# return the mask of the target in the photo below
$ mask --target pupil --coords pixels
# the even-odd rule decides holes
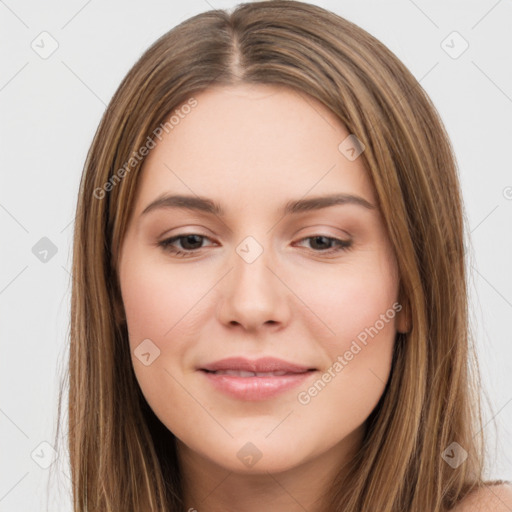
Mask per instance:
[[[327,237],[323,236],[318,236],[313,238],[313,246],[317,245],[317,242],[323,240],[328,244]],[[324,247],[320,247],[320,249],[326,248]],[[320,245],[322,245],[321,242]]]
[[[194,244],[195,243],[201,245],[201,237],[200,237],[197,235],[188,235],[184,237],[185,244],[184,242],[185,249],[186,248],[191,249],[198,248],[196,247],[187,247],[187,246],[190,242],[193,246]]]

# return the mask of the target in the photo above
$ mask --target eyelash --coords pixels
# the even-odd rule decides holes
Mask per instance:
[[[196,249],[184,250],[177,249],[170,244],[181,239],[184,239],[190,236],[195,236],[204,239],[208,239],[208,237],[194,233],[190,233],[176,236],[162,241],[158,243],[158,246],[162,247],[164,251],[169,252],[175,256],[183,258],[193,256],[202,248]],[[323,235],[313,235],[299,240],[299,242],[316,238],[323,238],[329,241],[337,244],[337,247],[319,251],[311,250],[315,253],[328,256],[341,252],[346,251],[352,248],[352,240],[343,240]]]

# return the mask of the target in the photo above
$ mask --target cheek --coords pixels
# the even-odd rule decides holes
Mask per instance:
[[[366,349],[364,357],[380,356],[381,348],[387,353],[389,342],[394,340],[396,311],[393,305],[396,300],[395,286],[384,281],[376,282],[370,279],[352,284],[347,282],[346,293],[342,297],[340,309],[337,318],[333,318],[336,333],[342,342],[337,344],[338,352],[351,350],[357,353],[357,344]]]
[[[208,278],[185,272],[170,271],[165,265],[150,262],[149,257],[131,258],[121,270],[121,291],[127,320],[131,358],[135,374],[142,392],[154,412],[167,427],[174,432],[180,432],[181,423],[179,419],[187,416],[187,410],[191,405],[190,397],[180,384],[183,378],[183,369],[181,365],[191,346],[190,340],[198,339],[199,323],[198,317],[204,313],[201,300],[210,287]],[[149,352],[149,364],[144,364],[141,354]]]
[[[398,285],[393,265],[386,266],[365,260],[361,260],[356,264],[339,267],[336,272],[318,272],[309,276],[302,275],[296,284],[300,297],[307,297],[307,305],[328,329],[322,328],[322,336],[324,345],[330,354],[342,352],[348,349],[354,339],[358,338],[364,341],[365,335],[368,336],[368,328],[373,334],[375,325],[382,338],[393,338],[396,312],[392,305],[397,301]],[[319,331],[315,331],[317,339]]]
[[[353,264],[340,266],[337,272],[330,272],[325,275],[317,273],[315,279],[303,279],[301,293],[308,298],[308,304],[330,330],[323,329],[321,337],[311,329],[311,336],[315,336],[325,354],[324,365],[320,370],[327,375],[311,389],[304,389],[299,403],[306,405],[304,421],[313,410],[326,421],[328,414],[354,427],[363,422],[377,403],[383,393],[391,367],[394,344],[396,336],[395,320],[397,312],[398,279],[392,260],[385,260],[380,253],[367,252]],[[335,403],[340,404],[341,409],[333,411],[331,406]]]
[[[318,340],[325,352],[325,363],[316,381],[308,388],[301,389],[297,399],[302,408],[297,411],[305,428],[315,428],[317,424],[337,425],[336,429],[326,427],[323,433],[323,440],[318,441],[325,447],[334,442],[341,435],[347,435],[363,423],[377,404],[383,393],[390,373],[394,344],[396,336],[395,319],[397,311],[395,306],[397,288],[391,272],[380,274],[360,274],[355,272],[350,275],[340,276],[339,281],[330,281],[329,290],[310,295],[312,301],[317,301],[312,306],[322,312],[322,319],[335,333]]]
[[[141,257],[138,261],[134,259],[124,267],[121,276],[121,284],[122,298],[126,314],[132,348],[146,338],[158,340],[159,345],[172,338],[183,339],[178,335],[184,328],[189,335],[194,329],[194,318],[200,308],[201,298],[207,293],[211,279],[205,276],[183,272],[172,271],[161,264],[154,264],[144,261]]]
[[[171,313],[179,304],[178,298],[172,293],[172,289],[165,286],[165,282],[160,275],[159,278],[143,267],[139,266],[130,275],[122,280],[122,298],[126,314],[131,345],[136,345],[146,338],[159,339],[166,330],[170,328],[170,323],[172,319]]]

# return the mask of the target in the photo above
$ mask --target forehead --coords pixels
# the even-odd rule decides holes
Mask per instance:
[[[195,107],[181,110],[179,106],[173,112],[173,128],[162,136],[146,158],[138,188],[137,210],[141,211],[147,203],[163,192],[183,193],[214,197],[229,202],[242,202],[248,208],[251,201],[264,202],[270,207],[275,199],[280,207],[284,197],[302,197],[310,191],[315,194],[337,192],[362,194],[373,203],[375,196],[362,159],[349,160],[339,145],[351,135],[333,112],[309,95],[286,87],[264,84],[250,85],[244,84],[235,86],[217,86],[194,95]]]

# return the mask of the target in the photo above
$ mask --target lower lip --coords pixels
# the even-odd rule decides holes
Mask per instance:
[[[302,373],[270,377],[271,376],[257,377],[241,377],[224,374],[216,374],[209,372],[201,371],[216,389],[232,397],[243,400],[252,401],[263,400],[268,399],[293,388],[303,383],[316,371],[310,371]]]

